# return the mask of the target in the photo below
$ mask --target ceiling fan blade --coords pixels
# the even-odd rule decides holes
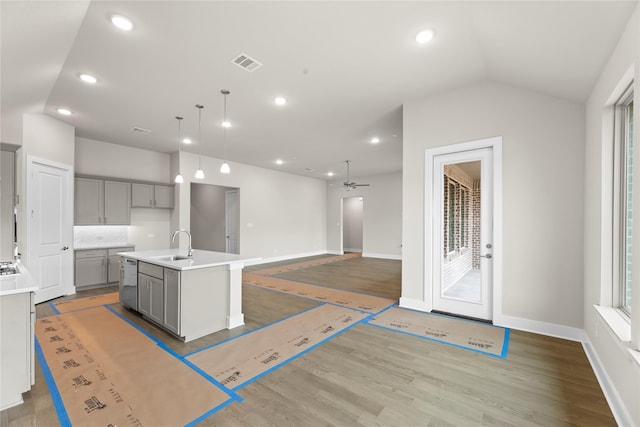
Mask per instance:
[[[353,186],[370,186],[370,184],[353,184]]]

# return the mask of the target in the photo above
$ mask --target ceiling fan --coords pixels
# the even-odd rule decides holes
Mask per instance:
[[[348,191],[357,187],[366,186],[370,186],[370,184],[358,184],[350,180],[350,165],[351,161],[349,160],[344,160],[347,165],[347,179],[343,184],[344,188]]]

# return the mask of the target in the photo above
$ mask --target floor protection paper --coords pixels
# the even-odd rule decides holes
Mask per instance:
[[[269,276],[291,271],[306,268],[312,267],[345,260],[361,257],[361,253],[347,253],[347,254],[321,258],[306,261],[297,263],[289,264],[271,268],[254,271],[251,273]]]
[[[119,302],[119,293],[116,292],[95,296],[53,303],[58,313],[64,313],[87,308],[101,306],[107,304],[111,304]]]
[[[243,283],[289,294],[303,297],[319,301],[326,302],[364,311],[370,313],[377,313],[382,310],[397,302],[395,300],[331,288],[286,280],[273,277],[269,277],[251,273],[243,273]]]
[[[264,327],[187,356],[188,360],[231,390],[236,389],[272,370],[294,357],[305,352],[368,317],[366,313],[328,304],[324,304]]]
[[[219,386],[162,348],[153,340],[104,307],[95,307],[83,310],[37,319],[35,327],[39,355],[62,425],[93,426],[184,426],[231,401],[231,396]]]
[[[377,315],[369,320],[368,324],[424,338],[449,344],[502,358],[506,357],[508,345],[509,329],[473,321],[446,316],[414,311],[401,308],[393,307]]]

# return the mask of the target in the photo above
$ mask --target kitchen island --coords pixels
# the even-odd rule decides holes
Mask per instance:
[[[242,309],[242,270],[245,264],[259,259],[232,254],[200,250],[193,250],[192,256],[188,256],[186,251],[178,249],[121,252],[124,266],[130,264],[127,260],[137,260],[137,304],[125,303],[129,307],[136,310],[149,320],[162,327],[187,342],[226,328],[231,329],[245,324]]]

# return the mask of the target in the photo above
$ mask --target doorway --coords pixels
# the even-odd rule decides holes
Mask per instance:
[[[235,188],[208,184],[191,183],[190,229],[192,236],[192,248],[217,252],[239,253],[239,189]]]
[[[501,254],[495,228],[502,226],[496,223],[496,181],[496,172],[494,168],[494,145],[486,141],[499,142],[497,138],[428,150],[427,156],[427,182],[433,182],[426,199],[430,213],[426,218],[425,229],[429,229],[425,239],[426,243],[425,252],[430,258],[430,271],[426,274],[427,290],[431,296],[432,310],[493,322],[495,302],[500,300],[501,287],[496,285],[500,278]],[[496,259],[498,268],[498,281],[496,281]]]
[[[73,243],[72,232],[73,228],[72,167],[28,156],[26,187],[27,192],[26,219],[26,231],[27,253],[25,265],[39,286],[35,294],[35,303],[47,301],[58,297],[75,293],[73,278]]]
[[[364,198],[360,196],[355,197],[342,198],[343,225],[342,236],[342,244],[343,252],[363,252],[363,224],[364,202]]]

